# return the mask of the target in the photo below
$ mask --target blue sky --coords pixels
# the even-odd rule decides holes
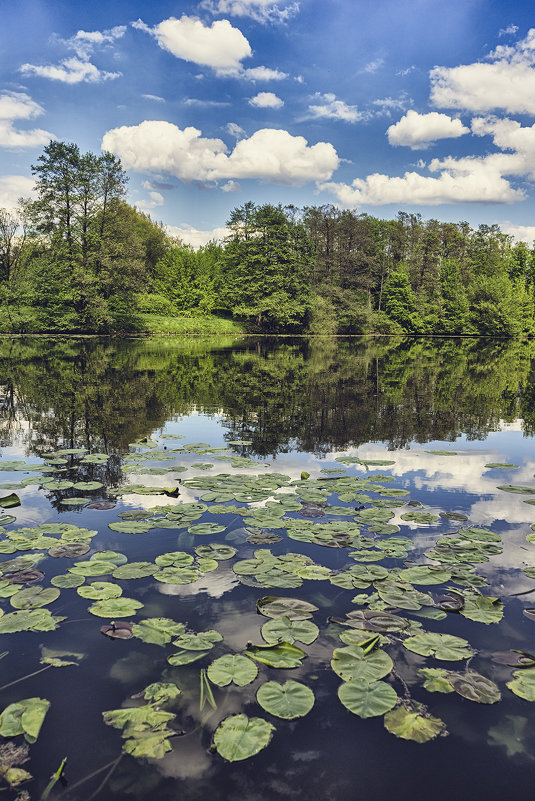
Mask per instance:
[[[199,2],[20,0],[2,8],[2,53],[0,96],[0,207],[13,205],[18,196],[31,194],[31,166],[51,137],[76,142],[83,151],[109,149],[121,158],[130,176],[128,200],[195,245],[221,233],[232,208],[248,200],[304,206],[331,203],[382,217],[394,217],[400,209],[443,220],[498,223],[510,234],[535,240],[535,14],[532,3],[482,0],[396,0],[279,0],[203,0]]]

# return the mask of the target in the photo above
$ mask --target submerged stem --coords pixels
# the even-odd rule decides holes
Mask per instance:
[[[24,680],[39,674],[49,669],[53,665],[46,665],[46,666],[38,670],[21,677],[15,680],[0,687],[0,691],[10,687]]]

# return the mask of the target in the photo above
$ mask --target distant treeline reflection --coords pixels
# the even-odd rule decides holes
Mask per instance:
[[[476,339],[452,340],[336,338],[262,339],[128,340],[94,339],[61,341],[49,339],[0,341],[0,434],[3,447],[22,439],[29,454],[43,454],[66,443],[114,453],[124,451],[132,441],[151,434],[169,419],[196,411],[222,416],[227,439],[249,439],[254,444],[242,448],[242,454],[270,455],[294,449],[322,454],[371,441],[385,441],[390,447],[402,447],[412,441],[449,440],[464,432],[471,439],[482,439],[505,422],[520,418],[525,435],[535,433],[535,342]]]

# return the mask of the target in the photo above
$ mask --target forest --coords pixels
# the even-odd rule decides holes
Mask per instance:
[[[522,242],[516,243],[496,225],[481,225],[475,229],[466,222],[442,222],[402,211],[391,221],[329,205],[298,207],[247,202],[231,212],[226,240],[195,249],[168,234],[164,226],[126,202],[127,176],[118,158],[111,154],[81,153],[77,144],[51,141],[31,169],[36,180],[35,197],[19,200],[17,211],[0,209],[0,333],[124,333],[148,331],[156,318],[166,330],[173,330],[172,323],[184,319],[204,321],[206,331],[315,334],[389,334],[508,337],[535,334],[535,251]]]

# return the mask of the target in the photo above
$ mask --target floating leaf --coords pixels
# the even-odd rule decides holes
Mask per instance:
[[[507,683],[507,687],[516,695],[528,701],[535,701],[535,668],[526,668],[528,669],[518,670],[513,672],[514,679],[508,682]],[[0,619],[0,624],[1,624],[3,619]]]
[[[21,504],[20,499],[14,492],[10,494],[2,497],[0,497],[0,507],[6,508],[10,508],[18,506]]]
[[[318,611],[318,607],[305,601],[298,599],[270,596],[265,596],[257,601],[257,608],[260,613],[266,617],[275,618],[285,616],[292,620],[304,620],[312,617],[313,612]]]
[[[156,682],[146,687],[143,696],[144,694],[144,699],[156,704],[176,699],[181,694],[181,690],[173,683],[168,683]]]
[[[306,653],[293,644],[285,642],[281,642],[274,645],[258,645],[248,644],[245,654],[255,660],[271,667],[280,668],[289,668],[300,667],[302,660],[306,657]]]
[[[222,721],[214,733],[214,746],[218,753],[229,762],[241,761],[257,754],[269,744],[275,727],[263,719],[257,718],[249,718],[243,714],[237,714],[229,717]]]
[[[349,613],[346,620],[341,622],[345,625],[347,625],[379,632],[395,632],[402,631],[408,628],[409,623],[405,618],[383,611],[376,611],[358,610]]]
[[[489,463],[484,465],[484,467],[488,469],[518,469],[519,466],[514,464],[506,463]]]
[[[261,685],[257,692],[257,701],[264,710],[277,717],[289,720],[304,717],[313,707],[315,700],[314,694],[310,688],[299,682],[289,680],[282,684],[272,681],[267,682]]]
[[[172,638],[185,632],[184,624],[176,622],[168,618],[157,618],[148,618],[137,623],[132,626],[133,635],[145,642],[160,645],[164,645],[171,642]]]
[[[224,561],[233,557],[237,553],[236,549],[231,546],[223,544],[212,543],[210,544],[196,546],[195,551],[199,557],[207,558],[219,561]]]
[[[98,601],[90,606],[88,610],[91,614],[100,617],[114,618],[119,617],[127,617],[136,614],[137,610],[143,607],[142,603],[134,599],[122,597]]]
[[[86,508],[97,510],[110,510],[116,507],[115,503],[111,501],[96,501],[88,504]]]
[[[535,488],[528,487],[524,486],[510,485],[505,485],[503,486],[498,486],[497,489],[507,492],[511,493],[520,494],[535,494]]]
[[[489,704],[493,704],[501,700],[501,694],[496,684],[489,679],[474,671],[466,671],[462,673],[452,672],[448,672],[448,680],[451,685],[458,694],[467,699],[478,703]]]
[[[357,645],[350,645],[344,648],[334,649],[331,665],[333,671],[345,681],[352,679],[361,679],[371,682],[387,676],[393,668],[393,662],[386,652],[381,650],[374,650],[369,653]]]
[[[226,530],[225,526],[213,523],[202,523],[193,525],[188,528],[188,532],[192,534],[199,535],[211,535],[220,533]]]
[[[274,644],[281,641],[292,643],[296,640],[306,644],[310,644],[315,641],[319,634],[319,629],[315,624],[308,620],[293,620],[286,616],[281,616],[269,621],[262,626],[261,633],[264,640],[269,644]]]
[[[435,455],[448,456],[458,455],[457,452],[437,449],[438,450],[426,450],[423,452]]]
[[[111,530],[123,533],[131,534],[146,533],[155,527],[153,523],[144,522],[132,520],[130,521],[111,523],[108,526]]]
[[[119,598],[122,594],[122,588],[118,585],[111,582],[98,582],[98,581],[78,588],[77,593],[82,597],[93,600],[105,600],[113,598]]]
[[[156,570],[155,564],[148,562],[130,562],[122,565],[113,570],[112,576],[117,579],[134,579],[146,577],[152,575]]]
[[[503,618],[503,603],[499,598],[487,596],[466,597],[463,609],[460,610],[460,614],[469,619],[487,624],[498,622]]]
[[[170,655],[167,659],[168,663],[173,666],[181,666],[192,663],[206,656],[210,651],[193,651],[184,649]]]
[[[437,522],[440,518],[438,516],[431,513],[421,512],[416,511],[402,514],[401,519],[405,521],[409,521],[416,522],[422,525],[425,525]]]
[[[435,692],[447,694],[455,691],[449,680],[450,672],[444,669],[426,668],[418,669],[418,674],[424,678],[423,687],[430,692]]]
[[[29,587],[19,591],[10,598],[10,602],[13,607],[17,609],[32,609],[45,606],[56,600],[60,594],[60,590],[55,587],[42,588],[36,587]]]
[[[396,692],[391,685],[381,681],[366,681],[362,679],[353,679],[342,684],[338,690],[338,696],[343,705],[353,713],[362,718],[376,717],[384,714],[394,707],[398,699]]]
[[[251,683],[256,677],[258,673],[258,669],[255,663],[247,657],[240,654],[227,654],[213,661],[207,671],[209,680],[220,687],[227,686],[231,683],[241,687]]]
[[[495,652],[491,655],[493,661],[497,663],[515,667],[531,667],[535,666],[535,655],[529,653],[524,651],[516,650],[509,650],[511,651]]]
[[[441,719],[422,712],[423,708],[418,705],[412,708],[408,708],[401,706],[396,709],[389,712],[385,715],[384,722],[385,728],[392,734],[401,739],[409,740],[420,743],[427,742],[434,739],[441,734],[445,733],[446,728],[444,723]]]
[[[196,634],[186,634],[186,633],[179,635],[178,639],[174,640],[173,644],[181,649],[197,651],[205,651],[213,648],[214,644],[223,640],[223,636],[218,632],[214,630],[210,630]]]
[[[194,558],[188,553],[181,551],[177,551],[175,552],[170,552],[162,554],[156,557],[155,564],[161,567],[167,567],[171,566],[178,567],[185,567],[190,565],[194,562]]]
[[[50,701],[37,697],[33,697],[11,704],[5,708],[0,716],[0,736],[7,737],[12,737],[23,733],[27,742],[31,744],[35,743],[47,712],[50,706]]]
[[[430,632],[426,632],[409,637],[402,644],[409,650],[415,653],[425,656],[434,656],[438,659],[448,661],[454,661],[468,658],[473,655],[468,642],[464,639],[453,635]]]
[[[468,517],[465,514],[456,512],[443,512],[439,513],[440,517],[448,520],[457,521],[467,521]]]
[[[51,584],[61,589],[66,588],[72,588],[81,586],[85,581],[85,577],[73,574],[55,575],[51,580]]]
[[[189,584],[195,582],[200,576],[200,572],[193,568],[166,567],[153,573],[153,577],[160,582],[172,584],[183,585]]]
[[[407,582],[415,584],[426,585],[440,584],[451,579],[451,573],[439,568],[432,566],[420,565],[414,567],[405,569],[400,571],[399,576],[401,580]]]
[[[114,639],[119,639],[124,640],[133,638],[132,627],[132,623],[121,621],[113,621],[112,623],[103,625],[100,630],[102,634]]]

